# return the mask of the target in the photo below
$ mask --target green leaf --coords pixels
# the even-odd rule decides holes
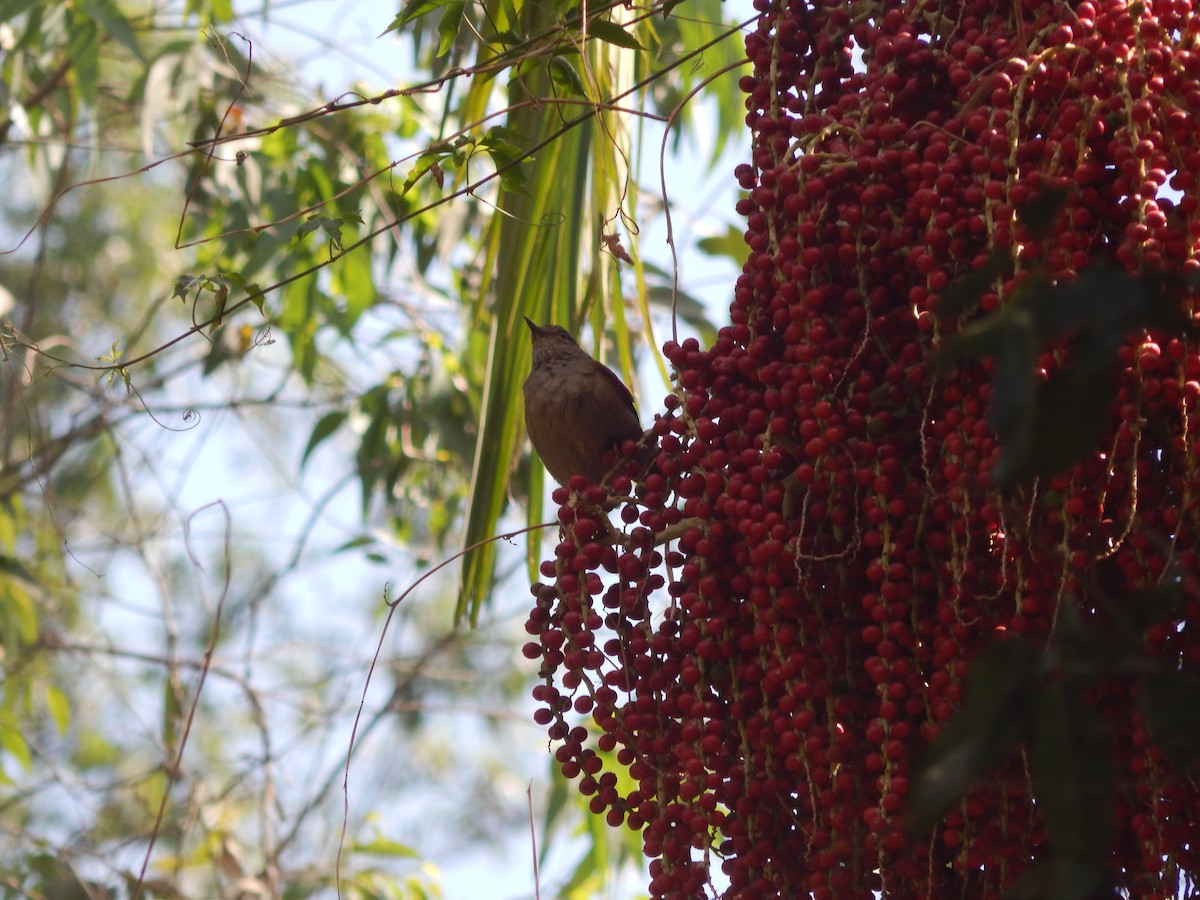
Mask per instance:
[[[1187,770],[1200,761],[1200,702],[1200,674],[1192,670],[1163,670],[1142,676],[1139,688],[1139,701],[1152,739],[1174,766],[1181,770]]]
[[[388,839],[380,834],[368,841],[360,841],[352,843],[352,852],[395,858],[413,859],[420,858],[420,854],[410,846]]]
[[[571,808],[570,803],[576,793],[572,784],[563,777],[557,767],[551,767],[549,791],[546,795],[545,807],[540,819],[543,830],[543,836],[539,853],[540,859],[544,864],[550,847],[553,830],[559,825],[560,819],[565,821],[568,813]]]
[[[183,689],[175,670],[170,670],[163,680],[163,706],[161,739],[164,746],[172,754],[177,748],[177,743],[180,737],[184,714],[184,702]]]
[[[258,283],[252,282],[247,284],[245,289],[249,300],[255,307],[259,314],[265,317],[266,315],[264,308],[265,296],[262,288]]]
[[[99,732],[88,728],[82,728],[77,735],[73,758],[75,763],[85,770],[113,766],[124,758],[124,754],[103,735]]]
[[[296,232],[295,240],[319,229],[325,234],[326,238],[334,249],[342,250],[342,226],[348,223],[362,224],[363,220],[357,211],[354,212],[338,216],[313,215],[300,225]]]
[[[523,191],[527,179],[523,166],[532,161],[532,157],[527,157],[523,149],[508,139],[512,134],[511,129],[501,128],[491,128],[480,142],[480,146],[488,152],[500,173],[502,185],[506,190],[517,192]]]
[[[710,256],[727,258],[740,265],[746,261],[748,250],[742,229],[729,225],[724,234],[704,237],[697,241],[696,245],[698,249]]]
[[[207,377],[234,358],[234,354],[224,341],[215,340],[210,343],[209,350],[204,359],[202,370],[203,375]]]
[[[33,6],[34,2],[39,2],[39,0],[3,0],[0,3],[0,22],[6,22],[20,15]]]
[[[1004,895],[1004,900],[1089,900],[1120,900],[1120,895],[1110,890],[1102,893],[1106,880],[1106,872],[1096,866],[1055,857],[1039,863],[1024,873]]]
[[[332,552],[335,554],[366,547],[373,546],[377,543],[376,539],[368,535],[361,535],[337,546]]]
[[[942,294],[936,308],[937,316],[943,320],[963,314],[976,306],[998,276],[1003,274],[1011,264],[1011,257],[1003,251],[995,250],[978,269],[958,280]]]
[[[371,257],[363,247],[358,250],[342,256],[332,267],[331,290],[345,301],[331,318],[341,333],[348,336],[361,317],[374,303],[377,297],[371,267]]]
[[[301,458],[300,467],[303,470],[310,455],[319,445],[336,431],[348,419],[348,413],[344,410],[335,410],[321,417],[315,425]]]
[[[1138,327],[1142,316],[1138,311],[1145,305],[1140,283],[1133,275],[1107,266],[1094,266],[1084,271],[1076,278],[1068,282],[1051,286],[1044,278],[1025,284],[1021,290],[1022,301],[1035,313],[1039,338],[1046,343],[1071,335],[1088,332],[1108,335],[1114,347],[1132,330]]]
[[[32,758],[27,744],[11,713],[5,712],[0,712],[0,748],[17,761],[24,770],[28,771],[32,764]]]
[[[293,365],[306,382],[310,380],[316,364],[317,354],[314,338],[317,325],[317,316],[314,309],[319,291],[316,279],[303,279],[285,286],[282,293],[282,308],[280,314],[280,326],[288,336],[293,356]]]
[[[508,127],[498,126],[489,129],[478,144],[485,149],[499,160],[508,161],[522,156],[525,152],[518,142],[521,141],[521,136]]]
[[[46,685],[45,690],[45,696],[47,707],[55,723],[58,732],[61,736],[66,733],[70,725],[71,715],[71,709],[69,699],[63,691],[54,685]]]
[[[8,554],[0,553],[0,573],[20,580],[26,585],[36,585],[39,581],[22,561]]]
[[[465,0],[452,0],[446,7],[438,26],[439,46],[436,55],[440,57],[445,56],[453,46],[461,27],[465,6]]]
[[[1180,615],[1186,603],[1186,595],[1181,585],[1177,583],[1163,585],[1138,591],[1114,600],[1103,600],[1105,609],[1120,623],[1119,630],[1139,644],[1148,629],[1162,621]]]
[[[1085,701],[1082,690],[1069,680],[1046,680],[1036,694],[1035,733],[1029,758],[1035,802],[1044,822],[1049,845],[1054,857],[1085,866],[1102,867],[1112,838],[1114,779],[1112,756],[1108,748],[1110,737],[1101,715]]]
[[[615,23],[603,20],[594,20],[588,24],[588,33],[600,40],[626,49],[641,50],[645,49],[637,39],[625,29]]]
[[[1057,609],[1057,619],[1052,646],[1053,661],[1056,669],[1074,676],[1081,675],[1086,678],[1103,677],[1132,670],[1140,672],[1145,670],[1146,658],[1140,634],[1135,633],[1116,633],[1112,630],[1094,628],[1082,613],[1077,603],[1068,595],[1059,602]]]
[[[89,106],[94,105],[96,100],[96,90],[99,83],[99,45],[97,27],[90,19],[72,15],[71,20],[71,31],[67,52],[76,76],[75,82],[82,97]]]
[[[572,95],[580,97],[586,97],[587,91],[583,80],[573,65],[563,55],[556,55],[549,58],[546,63],[552,80],[557,86]]]
[[[519,194],[504,187],[497,204],[508,214],[494,218],[485,239],[486,257],[480,271],[496,274],[478,284],[475,306],[476,323],[487,337],[487,368],[483,375],[484,392],[475,448],[465,540],[467,547],[493,537],[510,493],[509,477],[525,441],[519,398],[530,360],[530,342],[521,315],[528,315],[536,321],[571,323],[580,283],[580,252],[591,221],[585,189],[595,175],[593,159],[585,151],[590,139],[587,127],[580,126],[539,150],[539,164],[529,170],[530,180]],[[476,621],[485,599],[491,595],[496,559],[496,544],[487,542],[464,556],[456,617]],[[508,124],[529,145],[562,125],[558,111],[536,106],[517,109]],[[544,475],[539,463],[527,468],[527,520],[530,525],[541,523]],[[540,552],[541,536],[537,531],[527,539],[531,576],[536,577],[536,560]],[[532,89],[545,89],[546,70],[532,69],[527,76]],[[553,228],[529,228],[521,223],[554,222]],[[550,65],[570,65],[558,57]]]
[[[1003,453],[991,475],[997,484],[1004,486],[1027,483],[1036,478],[1054,475],[1095,449],[1104,431],[1117,388],[1113,375],[1107,371],[1085,378],[1069,372],[1053,376],[1036,389],[1034,398],[1018,416],[1015,429],[996,430],[1003,444]],[[994,396],[998,399],[1001,393],[998,381]]]
[[[37,613],[37,608],[30,595],[14,577],[0,579],[0,637],[6,642],[18,642],[24,644],[30,644],[37,640],[40,631]]]
[[[381,33],[380,37],[398,29],[411,22],[439,8],[458,2],[458,0],[408,0],[387,28]]]
[[[991,315],[973,322],[956,335],[934,355],[933,362],[943,370],[962,360],[979,360],[990,357],[997,357],[1015,340],[1026,346],[1037,337],[1033,330],[1035,323],[1030,313],[1011,303]]]
[[[204,24],[227,24],[233,20],[232,0],[188,0],[184,10],[186,15],[196,14],[201,16]]]
[[[1017,218],[1029,231],[1034,239],[1041,240],[1050,234],[1055,218],[1068,196],[1064,190],[1047,187],[1040,191],[1030,200],[1016,207]]]
[[[296,231],[294,239],[310,234],[323,226],[322,220],[329,221],[326,217],[315,215],[310,217],[302,223]]]
[[[114,39],[131,53],[137,60],[146,61],[132,25],[113,0],[81,0],[81,8]]]
[[[503,13],[504,23],[510,27],[514,26],[520,23],[521,17],[516,5],[515,0],[500,0],[499,5]]]
[[[962,337],[965,341],[994,338],[1000,343],[986,350],[986,355],[996,358],[996,368],[993,380],[991,404],[988,411],[988,424],[1009,450],[1010,444],[1014,452],[1024,455],[1032,441],[1030,430],[1037,397],[1037,389],[1035,369],[1039,349],[1031,315],[1014,307],[1004,314],[990,317],[977,324],[988,327],[973,328]]]
[[[1179,305],[1178,283],[1156,275],[1135,276],[1103,266],[1095,266],[1065,284],[1053,285],[1043,273],[1035,272],[999,311],[967,326],[934,357],[940,367],[961,359],[995,358],[997,367],[987,421],[1003,445],[1003,457],[991,474],[998,485],[1011,486],[1059,472],[1094,449],[1107,424],[1116,389],[1115,368],[1118,349],[1132,332],[1160,328],[1176,334],[1191,331],[1190,321]],[[938,308],[942,316],[955,314],[973,303],[1004,262],[994,255],[987,265],[950,291]],[[1071,340],[1070,364],[1043,383],[1036,374],[1036,358],[1043,349],[1061,340]]]
[[[213,320],[211,332],[222,324],[224,312],[227,306],[229,291],[229,284],[214,283],[214,287],[212,289],[215,295],[213,307],[213,312],[210,316]]]
[[[203,275],[194,276],[188,275],[181,275],[177,279],[174,285],[172,296],[177,297],[186,302],[192,289],[203,285],[207,280],[207,276]]]
[[[523,36],[510,29],[506,29],[492,33],[488,37],[489,41],[501,44],[505,46],[514,46],[524,43],[528,39]]]
[[[393,419],[392,410],[389,404],[389,393],[386,385],[376,385],[359,398],[358,409],[366,418],[368,423],[362,434],[356,454],[356,462],[362,493],[362,507],[365,514],[373,492],[380,478],[381,468],[388,458],[387,433]]]
[[[418,157],[401,186],[397,192],[398,196],[403,197],[423,177],[431,171],[438,162],[438,154],[425,153]]]
[[[707,308],[701,300],[681,288],[673,291],[671,287],[664,285],[648,284],[646,290],[646,300],[648,305],[668,313],[673,312],[681,320],[700,329],[715,338],[715,328],[707,317]]]
[[[908,826],[912,834],[924,833],[943,817],[965,794],[971,785],[984,778],[1000,765],[1027,731],[1037,684],[1041,653],[1033,644],[1021,639],[1005,639],[985,650],[970,664],[963,706],[945,726],[926,754],[919,768],[910,802]]]

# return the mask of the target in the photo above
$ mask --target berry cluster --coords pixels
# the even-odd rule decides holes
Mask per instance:
[[[611,514],[610,492],[577,480],[557,494],[562,536],[534,591],[526,655],[541,662],[539,722],[548,726],[562,769],[610,822],[642,831],[654,897],[855,897],[998,896],[1038,858],[1044,838],[1025,765],[1017,755],[927,835],[912,838],[901,822],[918,755],[960,705],[970,659],[1003,632],[1047,640],[1064,602],[1094,614],[1101,594],[1119,597],[1173,578],[1190,598],[1178,618],[1152,630],[1149,649],[1184,666],[1199,665],[1200,349],[1152,332],[1133,335],[1121,351],[1119,398],[1100,448],[1064,473],[1020,489],[999,490],[989,476],[1002,450],[986,422],[992,374],[984,363],[945,375],[929,361],[961,323],[937,318],[940,296],[999,247],[1013,263],[980,299],[984,314],[1000,308],[1034,267],[1063,282],[1095,262],[1188,273],[1200,269],[1200,15],[1191,0],[1079,1],[754,0],[762,18],[745,43],[754,71],[744,77],[753,160],[737,169],[749,254],[724,327],[708,350],[692,340],[664,347],[677,382],[654,426],[660,445],[654,472]],[[1200,780],[1170,770],[1138,715],[1134,689],[1117,685],[1099,695],[1121,772],[1112,878],[1136,897],[1173,897],[1182,876],[1200,874]],[[1049,239],[1033,239],[1014,211],[1051,187],[1068,197]],[[1035,364],[1047,376],[1064,364],[1067,350],[1048,349]],[[629,495],[630,479],[619,477],[612,493]]]

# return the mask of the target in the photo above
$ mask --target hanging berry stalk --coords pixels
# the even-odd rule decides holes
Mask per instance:
[[[1049,856],[1095,867],[1135,897],[1170,897],[1200,874],[1200,784],[1186,754],[1163,748],[1142,695],[1169,673],[1200,667],[1198,577],[1200,350],[1184,329],[1160,330],[1153,315],[1115,315],[1124,294],[1096,289],[1094,319],[1068,287],[1094,285],[1102,264],[1136,291],[1148,271],[1186,279],[1200,270],[1197,176],[1200,160],[1200,17],[1189,0],[1000,3],[863,1],[756,3],[763,17],[745,44],[754,71],[743,78],[754,154],[737,171],[749,253],[725,326],[712,346],[667,344],[677,383],[655,425],[661,452],[638,493],[609,518],[606,491],[577,482],[557,493],[563,535],[535,588],[526,654],[542,663],[537,696],[562,769],[610,822],[642,831],[654,897],[996,897]],[[1065,736],[1112,763],[1111,789],[1080,800],[1114,811],[1098,863],[1086,839],[1071,842],[1060,814],[1062,791],[1034,802],[1037,760],[1066,758],[1005,731],[992,773],[919,833],[904,827],[920,756],[962,707],[968,671],[983,649],[1006,640],[1008,658],[1039,669],[996,702],[1029,699],[1045,724],[1064,697],[1096,714]],[[1113,636],[1153,591],[1170,591],[1167,617],[1132,639],[1159,681],[1111,666],[1072,692],[1028,688],[1079,681],[1059,650],[1068,627]],[[1064,470],[1042,472],[1038,444],[1082,363],[1129,323],[1107,355],[1113,368],[1086,374],[1083,406],[1101,390],[1096,441]],[[940,368],[938,354],[991,321],[1006,323],[983,359]],[[952,286],[981,269],[987,274],[969,304],[946,312]],[[1016,212],[1050,195],[1061,198],[1041,223]]]

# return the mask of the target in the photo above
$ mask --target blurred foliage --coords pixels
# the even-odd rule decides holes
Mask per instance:
[[[1133,682],[1150,739],[1180,772],[1200,763],[1200,719],[1195,702],[1200,680],[1177,661],[1147,651],[1147,631],[1179,616],[1186,598],[1181,576],[1169,577],[1162,586],[1123,597],[1106,596],[1104,585],[1118,582],[1108,558],[1095,563],[1094,580],[1104,601],[1088,610],[1069,592],[1060,599],[1051,639],[1045,643],[1004,634],[970,663],[964,703],[931,744],[918,768],[907,813],[910,833],[924,834],[956,806],[967,804],[970,791],[1020,752],[1029,775],[1048,846],[1043,859],[1014,885],[1008,895],[1015,900],[1049,897],[1086,899],[1118,896],[1106,863],[1112,846],[1114,805],[1119,775],[1112,753],[1096,751],[1112,744],[1112,728],[1096,700],[1124,678]],[[1183,301],[1200,286],[1194,278],[1156,271],[1134,274],[1098,263],[1068,281],[1054,281],[1040,265],[1031,267],[1000,309],[984,316],[973,315],[991,285],[1013,274],[1010,256],[998,250],[976,271],[946,292],[937,310],[944,326],[965,322],[946,342],[936,360],[946,368],[965,360],[988,360],[993,363],[988,425],[1001,441],[1002,456],[990,475],[1001,487],[1021,489],[1063,471],[1094,451],[1109,424],[1118,392],[1119,349],[1139,334],[1196,338],[1196,327]],[[1045,239],[1066,196],[1049,190],[1017,212],[1033,240]],[[1049,349],[1066,347],[1067,362],[1050,376],[1038,372],[1038,357]]]
[[[987,779],[1018,750],[1024,753],[1049,848],[1046,856],[1011,890],[1013,898],[1086,898],[1113,895],[1104,862],[1111,849],[1118,773],[1111,753],[1096,751],[1112,743],[1111,727],[1094,701],[1120,677],[1133,677],[1149,736],[1182,771],[1200,762],[1200,720],[1194,702],[1200,679],[1146,650],[1145,635],[1151,627],[1178,614],[1186,597],[1177,583],[1113,599],[1086,618],[1074,597],[1066,597],[1060,607],[1056,630],[1047,647],[1017,636],[996,641],[972,662],[963,706],[941,731],[922,759],[907,813],[911,833],[924,834],[967,797],[971,787]],[[1103,620],[1115,621],[1117,628],[1102,626]]]
[[[991,474],[998,485],[1009,487],[1056,474],[1092,451],[1102,438],[1117,396],[1118,350],[1131,336],[1145,332],[1159,335],[1196,337],[1197,329],[1182,300],[1200,286],[1196,279],[1154,271],[1133,274],[1106,264],[1096,264],[1069,281],[1055,281],[1041,265],[1030,268],[999,310],[970,321],[949,339],[936,358],[945,368],[963,360],[992,360],[995,366],[987,424],[1002,442],[1002,456]],[[1011,274],[1011,258],[998,250],[976,271],[947,291],[937,310],[944,324],[973,311],[995,281]],[[1033,239],[1044,239],[1066,197],[1049,190],[1017,212]],[[1040,377],[1037,362],[1042,352],[1069,347],[1068,362],[1048,377]]]
[[[318,93],[249,39],[263,23],[226,1],[0,0],[0,177],[10,186],[0,210],[0,612],[0,885],[17,896],[318,896],[331,891],[339,845],[344,897],[439,897],[439,876],[422,861],[435,853],[438,833],[458,850],[523,827],[527,809],[500,796],[514,777],[509,751],[525,719],[510,713],[528,685],[515,664],[516,622],[482,616],[497,579],[493,545],[467,558],[461,592],[436,579],[396,612],[358,725],[346,841],[339,844],[340,786],[356,706],[380,627],[384,579],[406,581],[522,514],[540,521],[543,474],[526,450],[518,395],[529,352],[516,326],[524,315],[591,331],[591,346],[631,380],[656,315],[711,334],[704,309],[670,273],[642,262],[637,239],[645,219],[663,214],[663,197],[644,195],[635,175],[642,157],[658,158],[647,127],[669,125],[669,148],[686,152],[702,126],[716,137],[714,159],[745,114],[733,81],[742,43],[717,0],[630,9],[620,4],[409,2],[377,23],[412,50],[413,80],[397,88],[354,84],[338,95]],[[578,800],[556,790],[544,818],[545,839],[583,841],[563,896],[596,896],[620,866],[641,863],[634,838],[579,830]],[[369,598],[340,579],[326,609],[310,610],[295,597],[323,589],[324,568],[348,559],[382,568]],[[360,518],[348,525],[329,511],[349,486]],[[703,87],[710,113],[697,118],[692,93]],[[425,831],[433,803],[445,829]],[[380,735],[405,752],[380,754]],[[279,507],[280,483],[298,505]],[[213,435],[240,434],[236,450]]]

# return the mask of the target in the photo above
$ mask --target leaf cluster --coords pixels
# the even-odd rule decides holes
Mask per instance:
[[[1108,898],[1119,896],[1106,865],[1112,836],[1114,800],[1120,785],[1111,728],[1099,708],[1111,685],[1132,682],[1150,737],[1181,778],[1200,765],[1200,718],[1194,700],[1200,690],[1200,673],[1175,659],[1149,654],[1144,639],[1150,627],[1175,617],[1185,599],[1180,584],[1171,584],[1120,598],[1106,598],[1088,619],[1070,596],[1060,600],[1054,631],[1045,647],[1019,637],[1003,636],[971,662],[964,705],[942,730],[923,760],[909,805],[909,830],[927,834],[971,789],[1019,752],[1027,765],[1034,802],[1049,841],[1050,854],[1012,888],[1011,898]],[[1187,297],[1200,288],[1196,279],[1152,271],[1135,274],[1099,263],[1069,280],[1055,281],[1040,265],[1028,270],[997,312],[969,321],[943,346],[938,362],[947,367],[968,359],[994,361],[989,425],[1002,442],[1002,458],[991,474],[1001,488],[1013,488],[1062,471],[1094,450],[1110,422],[1118,385],[1118,351],[1135,335],[1197,337],[1196,325],[1185,311]],[[980,269],[945,292],[938,313],[945,326],[972,310],[997,281],[1012,275],[1012,257],[999,251]],[[1044,238],[1067,197],[1049,191],[1017,213],[1033,240]],[[1038,371],[1038,359],[1050,351],[1063,361],[1049,377]]]
[[[1003,453],[991,476],[1001,486],[1012,486],[1055,474],[1095,449],[1108,424],[1118,388],[1116,351],[1133,335],[1148,332],[1170,336],[1197,336],[1200,332],[1184,310],[1183,298],[1200,288],[1200,279],[1149,271],[1137,275],[1101,262],[1064,281],[1053,280],[1041,265],[1025,272],[1024,277],[996,312],[970,322],[949,340],[937,358],[944,368],[964,360],[994,360],[994,373],[988,423],[1002,444]],[[947,323],[972,309],[995,281],[1011,273],[1011,257],[997,250],[983,267],[948,290],[938,308],[939,317]],[[1066,196],[1049,192],[1017,212],[1034,240],[1044,237]],[[1046,378],[1038,374],[1038,358],[1049,350],[1064,358],[1063,364]]]
[[[970,663],[964,703],[928,749],[920,765],[908,808],[908,827],[914,835],[927,834],[971,790],[1019,752],[1026,762],[1034,804],[1046,833],[1051,854],[1019,881],[1009,896],[1028,899],[1051,897],[1078,900],[1115,896],[1107,863],[1112,840],[1114,807],[1120,774],[1114,760],[1112,727],[1099,708],[1104,694],[1114,684],[1132,680],[1151,741],[1163,751],[1178,778],[1195,772],[1200,761],[1200,672],[1146,651],[1144,641],[1148,628],[1177,615],[1185,598],[1178,584],[1109,599],[1103,606],[1108,622],[1085,618],[1071,597],[1061,601],[1055,632],[1046,647],[1020,637],[1002,637]]]

